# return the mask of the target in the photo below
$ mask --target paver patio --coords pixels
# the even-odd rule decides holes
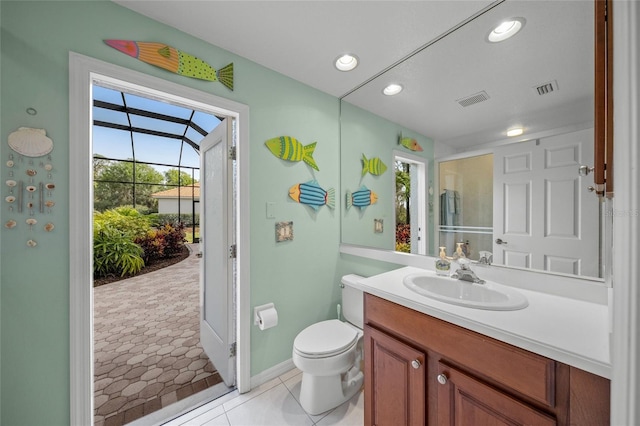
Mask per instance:
[[[94,369],[95,403],[94,422],[96,426],[123,425],[170,404],[221,382],[221,378],[202,349],[199,336],[199,259],[195,255],[198,247],[194,247],[187,259],[163,269],[136,277],[94,288]]]

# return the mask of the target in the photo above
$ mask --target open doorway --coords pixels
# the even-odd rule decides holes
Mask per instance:
[[[404,152],[394,152],[395,194],[394,212],[395,216],[395,251],[418,254],[426,254],[426,250],[428,238],[427,217],[427,202],[428,196],[426,186],[427,166],[424,158]]]
[[[128,423],[203,392],[201,398],[212,399],[235,389],[223,384],[223,379],[200,342],[200,264],[199,229],[200,173],[200,143],[227,118],[112,88],[93,84],[93,152],[94,324],[94,425],[120,425]],[[235,377],[226,377],[228,382],[235,383]]]
[[[235,131],[226,133],[227,143],[237,141],[237,160],[232,160],[234,181],[225,180],[225,185],[230,185],[228,193],[236,193],[237,197],[232,202],[232,211],[241,212],[244,205],[248,203],[247,172],[241,162],[246,154],[241,146],[248,146],[247,127],[248,108],[243,105],[178,85],[72,53],[70,57],[70,164],[75,165],[70,170],[71,185],[70,198],[70,243],[71,253],[70,266],[71,390],[71,423],[76,424],[92,424],[94,419],[94,380],[93,286],[89,285],[93,276],[93,174],[91,166],[93,162],[93,91],[97,86],[112,88],[128,93],[200,111],[224,118],[231,118],[227,122],[236,124]],[[237,379],[239,392],[249,391],[248,333],[249,323],[242,320],[242,312],[249,312],[248,273],[243,273],[239,263],[248,261],[248,217],[243,214],[230,219],[229,228],[233,233],[238,245],[235,272],[235,287],[230,286],[228,278],[217,285],[224,284],[227,304],[236,307],[225,320],[226,332],[233,331],[233,342],[227,334],[223,341],[228,345],[234,344],[234,357],[229,357],[229,347],[224,347],[227,363],[238,363],[237,376],[234,369],[232,378],[227,377],[223,380],[232,387]],[[174,413],[167,412],[165,420],[191,407],[183,406]],[[206,310],[200,305],[200,314]],[[227,303],[233,297],[233,303]]]

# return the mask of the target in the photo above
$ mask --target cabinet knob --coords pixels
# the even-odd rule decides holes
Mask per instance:
[[[446,384],[448,380],[447,376],[443,373],[437,376],[437,380],[440,384],[444,385]]]
[[[419,369],[421,365],[420,361],[416,359],[411,362],[412,367],[415,369]]]

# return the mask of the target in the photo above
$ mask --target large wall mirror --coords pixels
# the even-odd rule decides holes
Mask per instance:
[[[434,257],[442,245],[450,255],[459,242],[472,260],[491,257],[492,264],[594,278],[602,277],[602,208],[599,199],[588,188],[593,185],[592,175],[579,174],[579,167],[593,165],[594,87],[594,7],[592,1],[505,1],[496,3],[390,69],[350,93],[341,99],[341,187],[347,204],[341,215],[342,243]],[[499,23],[516,17],[521,29],[513,38],[490,43],[487,36]],[[394,96],[383,95],[383,89],[390,83],[402,84],[403,91]],[[507,136],[508,129],[523,128],[522,135]],[[400,140],[419,144],[421,150],[412,150]]]

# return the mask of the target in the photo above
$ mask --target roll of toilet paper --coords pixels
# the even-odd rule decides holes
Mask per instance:
[[[278,323],[278,315],[275,306],[267,309],[262,310],[257,312],[258,318],[258,326],[260,330],[264,330],[276,326]]]

